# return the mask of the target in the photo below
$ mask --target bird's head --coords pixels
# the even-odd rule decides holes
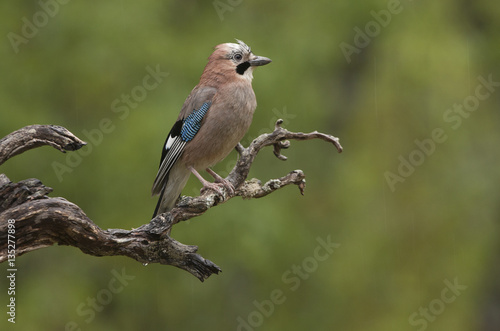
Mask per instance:
[[[217,72],[219,73],[236,75],[236,77],[246,79],[251,81],[253,77],[253,69],[256,67],[265,65],[271,62],[271,59],[262,56],[258,56],[253,54],[250,47],[238,39],[236,43],[226,43],[216,46],[214,51],[210,57],[205,71]]]

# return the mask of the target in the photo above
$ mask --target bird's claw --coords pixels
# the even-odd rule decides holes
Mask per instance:
[[[234,195],[235,191],[234,186],[228,181],[224,179],[223,181],[216,179],[215,183],[211,183],[209,182],[204,184],[200,191],[202,193],[209,189],[221,195],[225,194],[224,193],[222,189],[223,188],[224,188],[228,191],[230,195]]]
[[[207,168],[206,171],[214,178],[215,182],[214,184],[219,184],[218,188],[220,185],[224,186],[229,193],[229,194],[233,196],[235,193],[235,189],[232,183],[227,180],[219,175],[209,168]]]
[[[205,185],[201,188],[200,193],[203,193],[208,190],[211,190],[221,195],[223,195],[223,192],[221,188],[225,186],[221,183],[213,183],[207,182],[209,183],[203,184]]]
[[[230,194],[230,195],[234,195],[235,193],[235,189],[233,185],[227,180],[223,178],[218,178],[214,181],[218,184],[222,184]]]

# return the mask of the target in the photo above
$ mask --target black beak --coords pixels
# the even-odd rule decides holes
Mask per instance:
[[[266,57],[259,56],[255,56],[254,58],[248,61],[249,62],[251,66],[262,66],[268,64],[272,62],[272,60]]]

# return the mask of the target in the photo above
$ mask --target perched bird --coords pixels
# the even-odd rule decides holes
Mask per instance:
[[[251,123],[254,111],[257,105],[255,95],[251,85],[254,68],[272,62],[269,58],[254,55],[249,46],[237,39],[237,43],[227,43],[218,45],[208,59],[208,62],[201,76],[199,84],[193,89],[185,101],[176,122],[171,129],[163,146],[159,169],[152,187],[152,195],[160,195],[153,217],[158,214],[166,212],[173,208],[191,173],[195,175],[203,185],[202,191],[207,188],[218,190],[220,185],[227,187],[230,191],[234,191],[232,185],[209,168],[224,159],[245,135]],[[204,169],[215,179],[215,183],[210,183],[198,173]]]

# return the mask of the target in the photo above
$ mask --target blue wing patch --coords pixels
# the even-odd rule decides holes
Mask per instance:
[[[197,133],[201,126],[201,122],[203,118],[206,114],[211,105],[211,102],[205,102],[199,109],[195,110],[189,115],[185,118],[180,134],[182,141],[187,142],[191,141]]]

